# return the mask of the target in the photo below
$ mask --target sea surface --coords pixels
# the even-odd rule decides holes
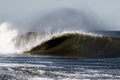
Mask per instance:
[[[0,58],[0,80],[84,80],[82,79],[89,80],[120,80],[120,58],[102,58],[104,59],[86,58],[66,57],[62,57],[44,56],[36,56],[23,54],[19,55],[12,54],[14,55],[1,55]]]
[[[87,58],[75,57],[71,57],[47,56],[33,55],[22,53],[20,54],[0,54],[0,80],[120,80],[120,58]],[[105,35],[112,37],[116,37],[119,38],[120,36],[120,32],[118,31],[110,31],[106,32],[102,31],[103,32],[99,31],[101,32],[94,32],[97,33]]]

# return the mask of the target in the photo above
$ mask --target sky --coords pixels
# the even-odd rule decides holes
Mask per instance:
[[[120,30],[120,0],[0,0],[0,22],[2,21],[6,21],[14,23],[25,23],[25,21],[30,21],[32,18],[37,17],[38,14],[40,18],[41,17],[45,14],[51,11],[55,11],[53,10],[66,7],[71,8],[73,8],[79,10],[84,10],[98,17],[107,24],[110,25],[106,28],[109,30]]]

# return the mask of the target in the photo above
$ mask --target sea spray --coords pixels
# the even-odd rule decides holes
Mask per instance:
[[[18,31],[16,29],[12,29],[11,26],[13,25],[7,22],[3,22],[5,23],[0,24],[0,53],[12,53],[16,52],[16,47],[15,49],[14,41],[13,41],[16,36],[18,35]]]
[[[13,28],[13,24],[12,24],[8,22],[3,22],[5,23],[1,23],[0,26],[0,54],[12,54],[16,53],[14,54],[23,53],[25,51],[29,50],[40,43],[42,41],[44,40],[42,39],[46,39],[49,35],[50,34],[46,34],[39,32],[41,33],[33,32],[22,32],[22,33],[18,30],[20,29],[17,29]]]

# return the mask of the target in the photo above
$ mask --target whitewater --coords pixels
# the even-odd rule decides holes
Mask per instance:
[[[119,80],[120,78],[120,60],[119,56],[113,58],[109,56],[110,57],[104,58],[94,58],[90,57],[90,58],[85,57],[81,57],[76,54],[80,50],[87,53],[91,51],[95,52],[95,54],[99,50],[101,50],[107,52],[108,50],[112,50],[110,51],[112,54],[112,51],[118,53],[119,53],[119,36],[120,32],[97,32],[77,31],[68,31],[68,30],[52,32],[51,31],[37,32],[20,32],[20,30],[12,26],[14,25],[8,22],[5,22],[0,24],[0,80],[94,80],[98,79],[103,80]],[[71,53],[78,56],[68,56],[68,54],[72,54]],[[64,55],[57,55],[60,54],[56,52],[60,52],[62,54],[66,54]],[[49,55],[51,53],[55,53],[51,55]],[[72,48],[73,52],[70,51]],[[107,37],[103,36],[106,35]],[[44,53],[45,55],[41,54]],[[80,43],[80,45],[77,44]]]
[[[38,37],[35,37],[33,36],[34,39],[30,38],[32,39],[28,41],[24,41],[26,40],[22,38],[24,36],[21,36],[21,33],[16,29],[12,27],[14,26],[10,23],[6,22],[2,23],[0,25],[0,45],[1,43],[0,48],[0,54],[4,54],[2,55],[7,54],[11,54],[15,53],[19,54],[28,49],[31,47],[32,47],[36,44],[37,44],[38,39],[40,40],[42,39],[39,39],[39,36],[35,35]],[[21,38],[22,41],[18,40],[18,38]],[[25,37],[24,38],[28,37],[27,36]],[[33,42],[30,42],[31,41]],[[17,44],[18,43],[20,44]]]

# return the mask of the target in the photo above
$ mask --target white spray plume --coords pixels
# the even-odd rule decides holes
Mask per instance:
[[[15,48],[13,40],[18,34],[18,31],[16,29],[12,29],[11,26],[13,25],[9,24],[11,23],[5,22],[1,24],[0,25],[0,53],[13,53],[15,50]]]

